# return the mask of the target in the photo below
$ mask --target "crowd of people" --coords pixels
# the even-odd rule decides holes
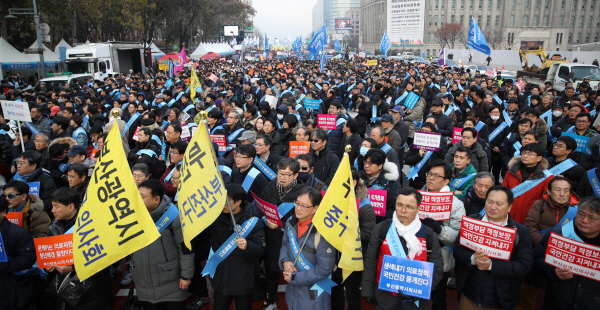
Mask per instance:
[[[28,103],[32,121],[20,123],[0,115],[0,182],[4,184],[0,201],[0,231],[9,261],[0,263],[0,309],[110,309],[113,305],[111,278],[120,277],[123,287],[134,281],[137,295],[144,309],[199,309],[210,304],[207,280],[214,291],[212,309],[251,309],[254,301],[264,301],[264,310],[278,310],[276,298],[280,281],[286,282],[285,299],[288,309],[361,309],[362,299],[380,309],[447,309],[450,289],[456,290],[460,309],[536,309],[540,292],[545,291],[542,309],[600,309],[599,281],[547,264],[544,259],[550,232],[563,235],[565,218],[580,241],[595,247],[600,246],[600,125],[594,125],[600,106],[600,97],[587,80],[575,86],[568,82],[560,92],[550,83],[532,86],[517,75],[517,80],[485,76],[468,70],[379,59],[379,65],[367,66],[364,58],[330,60],[320,72],[319,62],[282,59],[255,62],[201,61],[172,76],[155,68],[143,74],[131,71],[100,81],[82,81],[49,87],[42,82],[33,87],[19,74],[8,74],[0,89],[0,99]],[[155,242],[87,279],[85,293],[65,301],[51,286],[76,272],[73,265],[47,268],[45,278],[36,273],[21,273],[37,262],[33,238],[66,234],[74,225],[96,163],[96,157],[115,122],[121,133],[122,147],[147,210],[155,222],[176,202],[180,168],[191,136],[198,126],[205,126],[199,112],[206,111],[208,133],[226,138],[225,146],[214,145],[228,201],[218,219],[192,241],[192,251],[184,245],[180,220],[174,220]],[[349,156],[357,201],[365,271],[353,273],[342,283],[342,270],[337,267],[341,254],[310,224],[344,156]],[[393,254],[388,237],[396,235],[407,258],[435,263],[430,301],[378,289],[383,256]],[[517,234],[509,260],[500,260],[461,245],[459,233],[463,216],[515,229]],[[209,277],[203,277],[204,262],[234,234],[234,227],[262,215],[252,195],[279,207],[283,227],[266,220],[259,220]],[[453,192],[450,220],[439,221],[419,217],[424,192]],[[433,132],[442,136],[436,151],[414,146],[416,135]],[[387,192],[385,214],[376,215],[369,198],[369,188]],[[310,151],[290,158],[290,142],[309,141]],[[330,293],[314,290],[313,285],[329,277],[337,284]],[[336,128],[320,129],[318,119],[321,114],[335,115]],[[313,267],[301,268],[295,260],[300,243],[303,260]],[[8,220],[11,212],[22,212],[23,220],[17,225]],[[193,75],[194,69],[201,86],[192,90]]]

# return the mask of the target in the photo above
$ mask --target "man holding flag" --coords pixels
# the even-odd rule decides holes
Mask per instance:
[[[388,35],[387,36],[387,31],[384,31],[384,34],[381,41],[380,46],[380,52],[387,56],[387,53],[388,51],[391,47],[391,42]]]

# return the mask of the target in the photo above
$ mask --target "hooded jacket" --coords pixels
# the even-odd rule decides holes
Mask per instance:
[[[364,183],[367,188],[371,188],[376,185],[383,187],[382,189],[387,191],[387,195],[386,212],[385,217],[381,216],[377,216],[377,222],[381,222],[387,218],[391,218],[395,210],[396,199],[398,190],[402,187],[398,180],[400,175],[399,174],[398,166],[394,163],[386,160],[380,173],[376,180],[371,183],[368,176],[364,170],[360,172],[360,178]]]
[[[23,212],[23,218],[22,227],[29,232],[32,237],[35,238],[46,237],[46,233],[50,225],[51,221],[49,217],[44,211],[44,205],[40,198],[35,194],[30,193],[24,207],[21,211]]]
[[[570,195],[570,200],[567,206],[560,207],[553,205],[549,199],[548,193],[544,194],[542,199],[535,201],[528,213],[525,222],[525,226],[529,229],[531,236],[531,240],[534,248],[540,241],[544,237],[541,231],[553,228],[560,222],[567,212],[570,206],[576,206],[579,201],[579,197],[572,191]]]
[[[309,153],[313,158],[313,162],[314,174],[317,178],[329,186],[338,168],[340,161],[338,157],[329,149],[329,141],[324,149],[317,154],[313,149]]]
[[[541,162],[536,166],[535,170],[528,180],[536,180],[543,179],[545,180],[521,195],[515,198],[510,213],[511,218],[520,223],[524,223],[530,208],[536,200],[540,199],[546,191],[549,183],[553,176],[546,178],[543,172],[543,170],[548,168],[548,163],[546,159],[542,158]],[[512,190],[515,187],[522,183],[521,169],[523,165],[521,156],[515,156],[508,164],[508,170],[503,181],[502,185]]]

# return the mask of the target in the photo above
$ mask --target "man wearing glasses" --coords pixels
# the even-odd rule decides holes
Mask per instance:
[[[549,168],[553,168],[566,160],[570,158],[574,158],[576,165],[572,167],[561,173],[561,175],[568,179],[571,183],[574,189],[578,188],[578,186],[582,178],[586,171],[582,166],[577,163],[577,156],[573,155],[577,147],[577,141],[571,137],[567,136],[562,136],[557,139],[556,143],[552,146],[552,157],[547,158],[549,166]]]
[[[22,212],[22,216],[19,220],[19,225],[29,232],[30,235],[34,238],[45,237],[49,226],[51,222],[49,217],[44,211],[44,206],[38,195],[29,193],[30,186],[27,183],[13,180],[6,185],[3,195],[0,198],[8,201],[8,212]]]
[[[170,197],[174,197],[177,190],[170,181],[174,173],[175,167],[180,164],[184,157],[187,147],[187,143],[180,141],[174,143],[171,147],[169,154],[170,161],[170,165],[168,165],[161,178],[160,181],[165,187],[165,195]]]
[[[279,268],[283,271],[284,279],[287,283],[285,296],[288,309],[331,309],[330,295],[324,292],[319,295],[311,287],[316,283],[328,277],[333,271],[335,264],[336,250],[317,231],[316,227],[311,226],[314,215],[317,211],[322,199],[321,193],[315,189],[304,186],[295,202],[294,215],[286,223],[279,259]],[[311,264],[311,268],[307,270],[295,262],[299,251],[305,261]],[[304,244],[303,248],[299,247]]]
[[[252,167],[256,156],[256,148],[252,145],[241,145],[236,149],[235,162],[236,168],[232,170],[231,179],[231,183],[242,185],[247,192],[246,201],[250,202],[254,201],[251,192],[255,193],[258,197],[262,197],[261,194],[263,190],[267,185],[267,178],[256,168]]]
[[[328,185],[330,184],[337,169],[340,161],[337,155],[336,155],[330,150],[328,142],[329,138],[326,130],[318,129],[311,134],[311,152],[309,153],[313,158],[314,175]]]

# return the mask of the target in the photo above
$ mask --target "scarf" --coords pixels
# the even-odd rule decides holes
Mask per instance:
[[[393,129],[393,126],[392,126],[386,130],[385,131],[386,135],[390,133]]]
[[[475,202],[475,204],[485,206],[485,198],[480,198],[475,192],[475,191],[473,187],[470,187],[467,191],[467,193],[466,194],[469,199]]]
[[[290,185],[286,186],[280,185],[277,181],[276,186],[276,188],[279,196],[282,197],[289,193],[293,187],[297,185],[297,181],[295,178]]]
[[[31,176],[39,170],[40,169],[36,169],[35,171],[29,174],[25,175],[21,175],[21,176],[24,181],[28,181]]]
[[[417,216],[408,226],[403,225],[399,220],[395,210],[392,218],[398,234],[406,241],[406,244],[409,251],[408,258],[413,259],[417,255],[419,255],[422,251],[422,247],[421,243],[416,236],[416,233],[420,230],[421,226],[421,222]]]

